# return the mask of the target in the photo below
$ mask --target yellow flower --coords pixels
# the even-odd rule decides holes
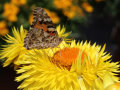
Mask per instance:
[[[71,19],[75,17],[76,16],[83,16],[84,15],[82,9],[80,7],[76,6],[71,6],[71,7],[63,10],[64,15]]]
[[[56,28],[56,29],[60,38],[61,36],[63,38],[65,42],[71,42],[71,39],[65,38],[68,37],[71,33],[72,32],[65,33],[66,29],[63,25],[62,29],[59,24]]]
[[[4,9],[3,16],[7,18],[9,21],[13,22],[17,21],[17,15],[19,11],[19,8],[15,5],[11,3],[5,3],[4,5]]]
[[[90,13],[93,12],[93,8],[88,2],[84,2],[83,4],[82,2],[82,6],[85,10],[86,11]]]
[[[33,51],[36,53],[29,53],[25,56],[26,58],[26,60],[24,60],[23,64],[27,64],[27,66],[24,66],[17,70],[18,75],[19,73],[23,74],[16,78],[16,81],[23,81],[21,85],[17,88],[19,89],[28,90],[26,89],[33,90],[95,90],[93,89],[100,90],[104,90],[104,85],[105,81],[104,80],[108,77],[109,77],[113,80],[111,81],[118,81],[118,80],[113,72],[117,72],[119,66],[117,64],[119,63],[115,63],[109,62],[112,60],[108,60],[112,57],[108,54],[107,55],[105,51],[104,53],[105,48],[105,44],[102,49],[101,46],[99,46],[95,44],[91,46],[90,43],[84,42],[86,43],[81,42],[75,43],[75,41],[72,41],[71,44],[68,44],[64,43],[60,45],[60,49],[54,48],[56,49],[51,50],[50,55],[47,50],[45,50]]]
[[[0,24],[0,35],[4,36],[5,35],[9,33],[9,31],[6,27],[6,22],[5,21],[1,21]]]
[[[12,3],[19,6],[22,5],[26,4],[27,1],[25,0],[11,0],[11,4]]]
[[[3,47],[0,54],[1,58],[0,56],[1,59],[6,58],[6,60],[3,65],[5,67],[11,64],[12,63],[16,65],[19,65],[19,63],[15,63],[18,61],[16,60],[22,59],[24,54],[26,51],[27,50],[23,47],[24,43],[24,38],[26,35],[27,31],[22,29],[24,28],[21,26],[20,31],[20,32],[14,28],[13,31],[13,33],[14,37],[11,36],[7,34],[5,37],[7,38],[5,39],[4,39],[8,44],[7,45],[3,45],[4,49]]]
[[[53,2],[55,6],[59,9],[64,9],[70,7],[72,5],[72,1],[70,0],[54,0]]]
[[[24,60],[24,56],[26,52],[30,52],[33,50],[27,50],[23,47],[24,45],[24,39],[26,35],[27,31],[23,29],[23,26],[21,26],[20,31],[19,31],[14,28],[13,31],[12,30],[14,36],[13,37],[9,35],[6,36],[6,39],[3,39],[8,43],[7,45],[3,45],[3,47],[0,54],[1,58],[0,56],[1,59],[5,58],[6,60],[3,65],[5,67],[11,64],[14,64],[16,69],[20,64],[22,60],[23,62]],[[56,28],[59,35],[59,36],[64,38],[68,36],[70,33],[65,33],[65,29],[63,26],[62,30],[59,25],[57,28]]]
[[[44,9],[47,13],[50,18],[51,18],[52,22],[56,24],[60,22],[60,19],[55,12],[49,11],[48,9]],[[29,23],[32,24],[33,19],[33,15],[32,13],[29,17]]]

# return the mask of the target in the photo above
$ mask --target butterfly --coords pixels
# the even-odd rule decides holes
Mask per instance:
[[[30,29],[27,33],[25,38],[24,39],[24,47],[29,50],[32,49],[40,49],[53,48],[58,46],[63,40],[63,38],[59,38],[58,34],[54,25],[52,21],[43,8],[39,7],[36,7],[33,12],[33,21],[30,27]]]

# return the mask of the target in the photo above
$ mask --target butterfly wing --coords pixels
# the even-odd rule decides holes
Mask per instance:
[[[51,47],[52,48],[57,46],[62,40],[63,39],[58,37],[58,33],[57,33],[56,29],[53,24],[52,21],[45,11],[41,8],[39,7],[38,7],[34,9],[33,14],[33,21],[31,27],[30,25],[30,29],[27,34],[24,40],[24,47],[27,49],[42,49]]]

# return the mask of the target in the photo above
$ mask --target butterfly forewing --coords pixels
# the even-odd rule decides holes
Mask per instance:
[[[52,48],[58,46],[63,39],[58,37],[58,34],[55,27],[54,28],[54,24],[53,24],[51,19],[50,18],[44,10],[43,8],[38,7],[34,9],[33,14],[33,21],[31,27],[30,25],[30,29],[27,34],[24,40],[24,47],[27,49],[39,49]]]

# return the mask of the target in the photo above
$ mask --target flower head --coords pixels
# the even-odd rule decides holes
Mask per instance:
[[[56,28],[56,29],[60,38],[61,36],[64,40],[64,41],[68,42],[72,40],[65,37],[68,37],[71,33],[72,32],[65,33],[66,29],[63,25],[62,29],[60,25],[59,24]]]
[[[17,15],[19,11],[19,8],[15,5],[11,3],[5,3],[4,5],[4,9],[3,16],[7,18],[9,21],[13,22],[17,21]],[[12,11],[12,12],[11,13],[11,11]]]
[[[21,25],[20,32],[14,28],[13,31],[13,33],[14,37],[11,36],[7,34],[5,37],[7,38],[5,39],[4,39],[8,44],[7,45],[3,45],[4,49],[3,47],[0,54],[1,58],[0,56],[1,59],[6,58],[6,60],[3,65],[4,67],[9,65],[9,64],[13,63],[17,65],[19,64],[15,62],[18,62],[16,61],[22,58],[24,56],[22,56],[26,51],[27,50],[23,47],[24,43],[24,38],[26,35],[27,31],[23,29],[23,25],[22,27]]]
[[[5,40],[8,44],[9,45],[3,45],[3,47],[0,54],[1,58],[0,56],[1,59],[6,58],[6,60],[3,65],[4,67],[10,65],[12,62],[15,66],[19,66],[22,60],[23,62],[24,60],[24,56],[26,52],[30,52],[33,50],[27,50],[23,47],[24,45],[24,39],[26,35],[27,31],[28,30],[24,30],[23,27],[24,26],[21,26],[20,31],[19,31],[14,28],[13,31],[13,35],[14,35],[13,37],[9,35],[4,36],[7,38],[3,40]],[[70,33],[65,33],[65,29],[63,26],[62,30],[59,25],[57,28],[56,27],[59,37],[63,37],[63,38],[67,37]],[[49,49],[50,48],[46,49],[49,50]]]
[[[53,53],[49,54],[48,55],[48,51],[44,50],[35,51],[35,53],[29,53],[26,55],[26,59],[23,63],[23,64],[27,64],[27,66],[24,66],[17,70],[17,73],[21,73],[23,74],[16,78],[16,81],[21,81],[23,80],[22,84],[17,88],[22,89],[38,90],[40,89],[42,90],[46,89],[53,90],[53,89],[58,90],[63,90],[61,89],[68,90],[78,90],[82,89],[83,90],[94,89],[98,89],[103,90],[104,86],[104,82],[105,78],[109,77],[113,79],[113,81],[118,80],[114,75],[116,75],[112,72],[117,72],[118,67],[117,63],[110,63],[110,60],[109,60],[111,56],[105,52],[104,53],[105,47],[104,45],[103,48],[95,44],[91,46],[90,43],[85,42],[84,44],[79,42],[76,45],[75,41],[72,41],[71,44],[68,44],[64,43],[60,45],[60,49],[53,49]]]
[[[6,22],[5,21],[1,21],[0,24],[0,35],[4,36],[5,35],[9,33],[9,31],[6,27]]]

